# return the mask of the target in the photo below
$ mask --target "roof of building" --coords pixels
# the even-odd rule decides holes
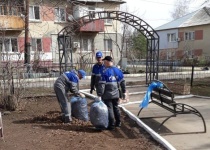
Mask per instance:
[[[203,8],[188,14],[182,17],[165,24],[156,28],[155,30],[159,31],[162,30],[172,29],[185,27],[194,26],[202,25],[206,24],[210,24],[210,7],[203,7]]]

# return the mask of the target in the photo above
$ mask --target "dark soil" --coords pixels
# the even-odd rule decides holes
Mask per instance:
[[[191,89],[191,93],[195,95],[206,96],[210,97],[210,78],[205,78],[201,79],[195,79],[193,83],[193,85]]]
[[[23,111],[15,111],[3,116],[4,134],[4,140],[0,140],[0,150],[42,150],[79,149],[102,149],[106,150],[129,149],[156,150],[160,150],[164,149],[161,145],[152,139],[150,135],[141,128],[124,113],[121,110],[122,123],[122,127],[116,129],[112,131],[107,130],[99,131],[92,126],[90,122],[84,122],[73,118],[73,122],[70,124],[65,124],[61,122],[59,106],[56,97],[41,97],[33,99],[27,99],[28,103]],[[1,112],[5,112],[2,109]]]

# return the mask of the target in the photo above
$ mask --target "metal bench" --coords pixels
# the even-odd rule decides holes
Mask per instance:
[[[180,103],[176,103],[176,101],[174,99],[174,95],[172,91],[163,83],[161,81],[155,80],[151,82],[160,82],[164,85],[163,86],[162,88],[156,88],[152,91],[151,96],[151,101],[148,103],[153,103],[165,109],[166,110],[170,111],[173,114],[169,116],[163,116],[167,118],[163,120],[163,121],[159,126],[158,130],[160,130],[161,126],[168,120],[172,117],[176,117],[177,115],[184,114],[193,114],[201,118],[203,123],[204,129],[204,131],[202,132],[206,133],[206,125],[205,121],[203,117],[199,111],[193,107],[186,104]],[[145,117],[139,119],[158,118],[163,117],[161,116],[157,117]],[[141,108],[138,113],[137,115],[138,117],[143,109],[143,108]],[[194,131],[193,133],[195,133]]]
[[[0,137],[3,137],[3,127],[2,118],[1,111],[0,113]]]

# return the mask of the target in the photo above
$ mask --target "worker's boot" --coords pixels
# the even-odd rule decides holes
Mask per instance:
[[[62,121],[65,123],[70,123],[72,120],[73,119],[69,116],[64,116],[63,114],[62,119]]]

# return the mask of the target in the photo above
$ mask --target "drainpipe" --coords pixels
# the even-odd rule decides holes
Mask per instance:
[[[29,26],[29,0],[25,0],[25,43],[24,47],[25,45],[24,58],[24,63],[25,65],[30,64],[30,52],[29,47],[30,45],[28,36]],[[28,73],[28,68],[27,71]]]

